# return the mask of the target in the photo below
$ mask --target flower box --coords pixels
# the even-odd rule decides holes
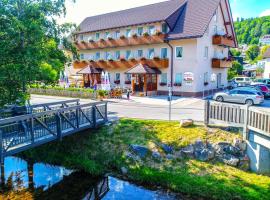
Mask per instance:
[[[122,36],[121,34],[120,39],[122,39],[122,40],[126,38],[123,34]]]
[[[129,81],[125,81],[125,84],[129,85],[130,83],[131,85],[131,81],[127,80]]]
[[[177,87],[181,87],[182,85],[182,83],[174,83],[174,86]]]
[[[130,61],[136,61],[136,59],[134,58],[129,58]]]
[[[156,33],[157,36],[159,36],[163,33],[161,31],[157,30]]]
[[[148,34],[150,33],[147,32],[143,33],[144,38],[145,37],[148,37],[150,35]]]
[[[160,82],[160,86],[166,86],[167,84],[168,83]]]
[[[108,37],[109,42],[110,41],[114,40],[112,37]]]
[[[133,38],[137,38],[138,36],[136,33],[132,35]]]
[[[92,60],[89,60],[89,62],[94,63],[96,61]]]
[[[144,61],[146,61],[146,59],[147,58],[143,57],[139,60]]]
[[[120,84],[120,80],[115,80],[114,83],[116,84]]]
[[[124,58],[120,58],[121,63],[122,62],[126,61],[126,59]]]
[[[106,41],[102,38],[101,37],[100,42],[104,42]]]
[[[114,60],[112,59],[107,60],[110,62],[114,62]]]
[[[101,59],[100,58],[99,62],[105,62],[105,60]]]
[[[160,57],[157,56],[152,59],[156,60],[160,60]]]
[[[92,38],[91,40],[90,38],[89,43],[94,43],[95,42]]]

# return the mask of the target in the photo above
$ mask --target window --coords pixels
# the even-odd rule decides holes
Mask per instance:
[[[138,50],[137,54],[138,56],[138,58],[142,58],[143,56],[143,50]]]
[[[109,52],[105,52],[105,60],[109,60],[112,59],[111,53]]]
[[[143,27],[138,27],[137,32],[138,36],[142,36],[143,34]]]
[[[120,59],[120,51],[116,51],[115,54],[115,59],[118,60]]]
[[[100,38],[100,33],[96,33],[96,40],[99,40]]]
[[[218,11],[216,9],[213,19],[214,17],[214,21],[217,22],[217,17]]]
[[[182,83],[182,73],[176,73],[175,76],[175,83],[178,84]]]
[[[110,36],[110,32],[105,32],[105,37],[107,40]]]
[[[84,54],[80,54],[80,59],[84,59]]]
[[[183,57],[183,47],[176,47],[176,54],[175,54],[177,59],[182,59]]]
[[[83,41],[84,40],[84,36],[82,35],[80,35],[80,41]]]
[[[155,53],[154,49],[149,49],[148,52],[148,57],[149,59],[153,59],[155,55]]]
[[[163,23],[162,26],[162,33],[168,33],[168,31],[169,29],[167,24],[165,23]]]
[[[150,35],[154,35],[155,33],[155,26],[149,26],[148,28],[148,32]]]
[[[120,73],[116,73],[115,75],[115,79],[116,81],[120,80]]]
[[[162,83],[166,83],[167,85],[167,73],[162,73],[161,75],[160,82]]]
[[[204,52],[204,58],[208,58],[208,52],[209,48],[207,47],[205,47]]]
[[[120,30],[117,30],[115,33],[115,39],[119,39],[120,37]]]
[[[229,92],[230,95],[235,94],[239,93],[238,92],[238,90],[233,90]]]
[[[96,60],[99,60],[100,58],[100,52],[96,52]]]
[[[126,74],[126,81],[131,81],[131,74]]]
[[[218,26],[214,25],[214,34],[217,34],[218,32],[217,27]]]
[[[126,37],[131,37],[132,36],[131,33],[131,29],[127,29],[126,32]]]
[[[126,58],[127,60],[131,58],[131,52],[132,51],[128,50],[126,52]]]
[[[163,59],[167,58],[167,48],[161,48],[161,56],[159,56]]]
[[[204,75],[204,83],[208,83],[208,72],[205,72]]]

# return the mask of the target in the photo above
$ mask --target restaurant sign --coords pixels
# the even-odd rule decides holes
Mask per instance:
[[[190,82],[194,81],[194,74],[191,72],[185,72],[183,76],[184,80],[184,81],[189,82]]]

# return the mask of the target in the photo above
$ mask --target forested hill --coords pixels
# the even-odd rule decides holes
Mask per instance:
[[[260,37],[270,33],[270,16],[266,16],[268,17],[250,18],[252,19],[239,20],[236,22],[235,23],[235,28],[239,44],[258,44],[259,42]]]

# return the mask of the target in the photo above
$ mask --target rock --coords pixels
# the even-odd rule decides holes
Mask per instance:
[[[172,160],[175,159],[175,156],[171,154],[167,154],[169,155],[166,155],[166,157],[168,160]]]
[[[193,120],[191,119],[182,119],[184,120],[180,120],[180,127],[187,127],[193,125]]]
[[[212,128],[208,128],[207,131],[209,134],[215,134],[217,131],[217,129]]]
[[[125,175],[128,173],[128,169],[124,167],[121,167],[121,172],[124,176]]]
[[[152,155],[153,158],[157,160],[161,160],[162,158],[160,153],[158,152],[153,152]]]
[[[224,147],[223,150],[226,154],[230,154],[236,156],[240,156],[241,154],[241,153],[240,149],[231,145],[228,145]]]
[[[163,144],[160,145],[163,151],[167,154],[173,154],[173,147],[170,146],[166,144],[161,143]]]
[[[195,158],[199,160],[204,162],[207,161],[208,161],[214,158],[215,156],[215,152],[212,150],[205,148],[201,150],[196,150],[194,154],[195,154]]]
[[[240,139],[235,139],[233,143],[234,146],[238,148],[242,151],[246,151],[247,147],[247,145],[245,141]]]
[[[249,171],[250,169],[250,161],[247,155],[243,156],[245,157],[240,158],[240,161],[238,165],[238,168],[245,171]]]
[[[184,153],[180,150],[181,151],[176,151],[174,155],[175,155],[175,157],[179,159],[183,159],[184,155]]]
[[[236,167],[239,163],[240,160],[236,157],[232,155],[226,154],[224,154],[221,158],[222,162],[223,162],[228,165]]]
[[[145,158],[150,151],[147,147],[142,146],[138,145],[130,145],[131,150],[137,155],[141,158]]]
[[[139,161],[141,159],[139,157],[129,152],[125,152],[125,156],[128,160],[129,159],[136,161]]]
[[[203,142],[202,140],[197,140],[194,144],[194,145],[195,150],[201,150],[205,148],[206,146]]]
[[[181,152],[185,155],[184,156],[191,158],[195,157],[194,156],[194,149],[193,145],[188,145],[188,146],[182,149],[181,148]]]

